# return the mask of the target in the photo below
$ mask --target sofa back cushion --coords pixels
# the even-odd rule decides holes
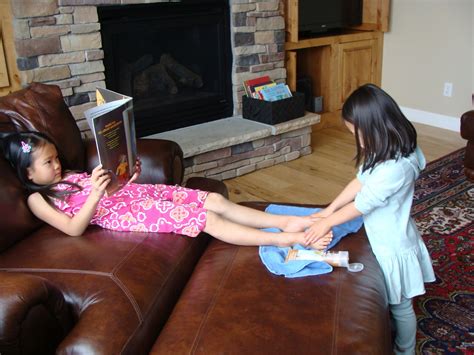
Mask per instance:
[[[56,86],[37,83],[32,83],[29,87],[0,98],[0,131],[5,132],[34,130],[45,133],[54,141],[63,159],[63,169],[83,170],[85,165],[85,148],[78,128],[74,118],[65,103],[60,89]],[[32,215],[26,204],[27,193],[21,185],[9,163],[0,155],[0,252],[26,236],[42,224]]]
[[[72,169],[83,170],[85,166],[85,149],[80,132],[78,128],[75,120],[64,101],[61,91],[58,86],[38,83],[32,83],[29,87],[6,96],[0,98],[0,119],[1,122],[9,121],[11,125],[2,124],[1,129],[3,132],[14,129],[18,131],[32,130],[39,131],[48,135],[54,142],[65,160],[63,169]]]
[[[0,252],[6,249],[29,234],[35,229],[39,227],[42,223],[32,215],[26,203],[26,192],[21,185],[9,163],[2,157],[0,159],[0,248]]]

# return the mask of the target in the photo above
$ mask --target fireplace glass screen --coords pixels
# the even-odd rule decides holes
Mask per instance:
[[[232,116],[233,108],[231,76],[231,57],[228,1],[211,1],[200,0],[191,2],[174,2],[140,5],[114,6],[104,6],[98,8],[104,52],[104,62],[107,88],[133,97],[137,133],[139,137]]]

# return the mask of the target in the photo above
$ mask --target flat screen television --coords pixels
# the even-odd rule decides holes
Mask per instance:
[[[299,19],[299,36],[304,38],[318,35],[330,32],[336,32],[347,27],[360,25],[362,22],[362,4],[363,0],[299,0]]]

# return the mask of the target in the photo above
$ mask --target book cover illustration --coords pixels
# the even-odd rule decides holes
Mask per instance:
[[[280,83],[276,85],[271,87],[267,87],[261,90],[260,94],[263,100],[268,101],[275,101],[287,98],[292,97],[291,91],[290,90],[288,86],[282,83]]]
[[[131,97],[125,96],[103,88],[98,88],[96,93],[98,106],[85,111],[85,116],[94,135],[99,158],[100,164],[111,173],[112,182],[107,189],[107,193],[110,194],[116,191],[128,182],[134,172],[136,157],[136,138],[133,111],[133,101]]]
[[[269,82],[271,83],[264,84],[254,87],[253,97],[257,99],[263,99],[261,95],[261,91],[267,88],[269,88],[273,87],[277,85],[275,82]]]

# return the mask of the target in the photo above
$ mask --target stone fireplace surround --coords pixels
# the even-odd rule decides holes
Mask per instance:
[[[200,129],[213,132],[226,131],[234,132],[233,136],[212,134],[203,141],[189,143],[199,126],[154,135],[149,138],[166,138],[176,140],[183,148],[187,166],[184,178],[192,176],[206,176],[221,179],[231,178],[262,168],[297,158],[311,152],[311,126],[319,121],[319,115],[309,115],[274,127],[243,119],[240,116],[243,92],[242,81],[264,75],[268,75],[277,82],[284,82],[286,78],[284,45],[285,37],[285,26],[283,14],[283,0],[228,0],[230,5],[232,54],[233,58],[232,75],[234,117],[217,121],[215,129],[206,125]],[[114,5],[125,5],[174,1],[152,0],[11,0],[12,6],[17,62],[22,84],[26,85],[34,81],[58,85],[84,137],[90,134],[83,112],[96,104],[95,87],[105,87],[104,58],[97,12],[97,6]]]

